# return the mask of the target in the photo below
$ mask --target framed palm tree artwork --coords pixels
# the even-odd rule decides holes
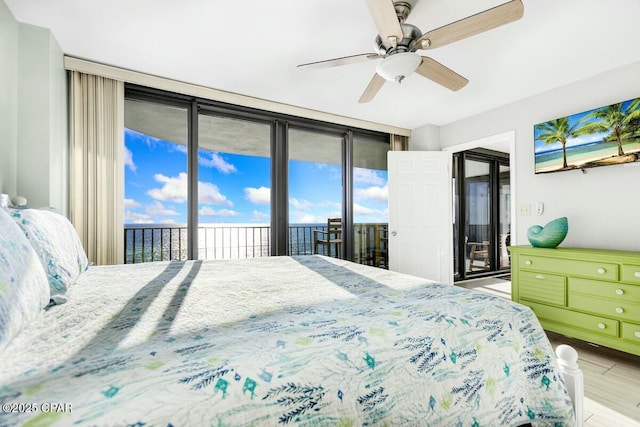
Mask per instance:
[[[587,168],[640,161],[640,98],[626,101],[534,125],[535,173],[543,173]]]

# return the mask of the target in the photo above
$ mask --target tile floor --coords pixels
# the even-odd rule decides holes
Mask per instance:
[[[585,388],[584,423],[585,427],[640,427],[640,357],[595,345],[550,332],[548,336],[554,347],[564,343],[572,346],[578,351],[579,357],[578,363],[583,372]],[[485,278],[456,283],[456,285],[479,290],[510,299],[510,281],[497,278]]]

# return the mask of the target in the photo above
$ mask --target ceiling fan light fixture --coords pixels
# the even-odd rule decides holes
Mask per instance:
[[[395,81],[400,82],[407,76],[415,72],[422,60],[421,56],[414,52],[404,52],[391,55],[385,58],[376,66],[376,73],[388,81]]]

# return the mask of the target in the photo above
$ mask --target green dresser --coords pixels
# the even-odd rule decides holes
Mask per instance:
[[[512,287],[512,300],[531,307],[545,329],[640,356],[640,252],[570,248],[545,249],[528,246],[513,246],[509,248],[511,253]]]

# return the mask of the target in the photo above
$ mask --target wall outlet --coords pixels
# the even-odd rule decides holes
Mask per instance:
[[[531,214],[531,205],[529,204],[523,204],[519,206],[518,212],[520,216],[530,216]]]

